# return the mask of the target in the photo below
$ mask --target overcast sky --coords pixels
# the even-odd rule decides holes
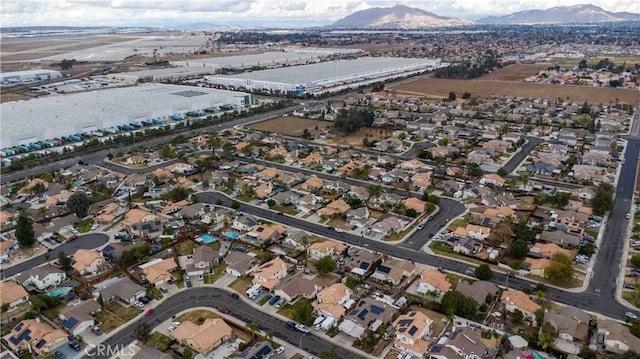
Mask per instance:
[[[3,27],[12,26],[59,25],[82,26],[159,26],[174,27],[192,23],[208,23],[216,25],[241,24],[250,25],[253,21],[257,25],[265,26],[294,27],[329,24],[353,12],[373,7],[383,7],[392,6],[398,3],[423,9],[444,16],[453,16],[473,20],[489,15],[501,15],[528,9],[542,9],[564,5],[569,6],[587,2],[583,0],[412,0],[408,1],[366,0],[187,0],[2,0],[0,11],[0,23]],[[609,11],[640,12],[640,0],[596,0],[591,2]]]

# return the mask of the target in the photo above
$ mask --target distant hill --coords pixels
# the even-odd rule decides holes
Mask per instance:
[[[329,27],[336,28],[385,29],[415,29],[445,26],[453,26],[471,24],[472,22],[456,18],[439,16],[421,9],[408,7],[403,5],[396,5],[392,7],[382,8],[379,7],[367,9],[353,13],[335,22]]]
[[[582,4],[573,6],[561,6],[543,10],[526,10],[502,16],[491,16],[477,20],[477,23],[488,24],[557,24],[580,23],[598,23],[628,21],[640,21],[640,14],[625,12],[609,12],[597,6],[589,4]]]

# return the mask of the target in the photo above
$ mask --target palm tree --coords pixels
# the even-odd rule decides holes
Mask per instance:
[[[539,345],[546,351],[547,351],[554,348],[555,346],[555,338],[554,334],[550,332],[546,332],[541,334],[538,340],[538,345]]]
[[[255,332],[259,330],[259,328],[258,324],[254,321],[251,322],[246,324],[246,326],[250,331],[251,329],[252,337],[252,343],[255,339]]]
[[[542,290],[539,289],[534,292],[534,294],[538,301],[542,304],[546,304],[546,293]]]

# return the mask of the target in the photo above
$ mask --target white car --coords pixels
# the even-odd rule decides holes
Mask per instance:
[[[139,308],[144,308],[144,304],[143,303],[139,301],[135,301],[134,303],[134,307],[135,306]]]
[[[335,230],[334,228],[335,232],[342,233],[344,232],[344,230],[340,228],[335,228]]]
[[[77,229],[75,227],[71,227],[70,232],[74,234],[78,234],[79,233]]]
[[[625,315],[628,318],[633,319],[635,319],[633,320],[638,319],[638,315],[634,314],[636,313],[630,312],[626,312]]]
[[[282,354],[285,350],[286,349],[282,346],[278,347],[275,351],[276,354]]]
[[[98,229],[99,225],[97,224],[93,224],[91,227],[91,231],[96,231],[94,230]]]
[[[626,213],[626,219],[631,219],[631,215],[628,211],[628,213]]]

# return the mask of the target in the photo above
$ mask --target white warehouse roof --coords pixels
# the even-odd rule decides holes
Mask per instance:
[[[28,143],[97,130],[144,120],[165,119],[172,115],[182,115],[187,112],[201,110],[226,104],[238,106],[248,106],[252,103],[251,95],[245,93],[197,87],[160,84],[145,84],[135,86],[84,92],[66,95],[51,96],[27,101],[6,102],[0,105],[2,120],[0,124],[0,147],[4,148]]]
[[[53,70],[43,69],[33,69],[35,70],[30,70],[10,72],[4,72],[0,73],[0,82],[6,82],[11,80],[26,81],[33,81],[40,80],[41,77],[46,77],[49,79],[53,79],[62,77],[61,72]]]

